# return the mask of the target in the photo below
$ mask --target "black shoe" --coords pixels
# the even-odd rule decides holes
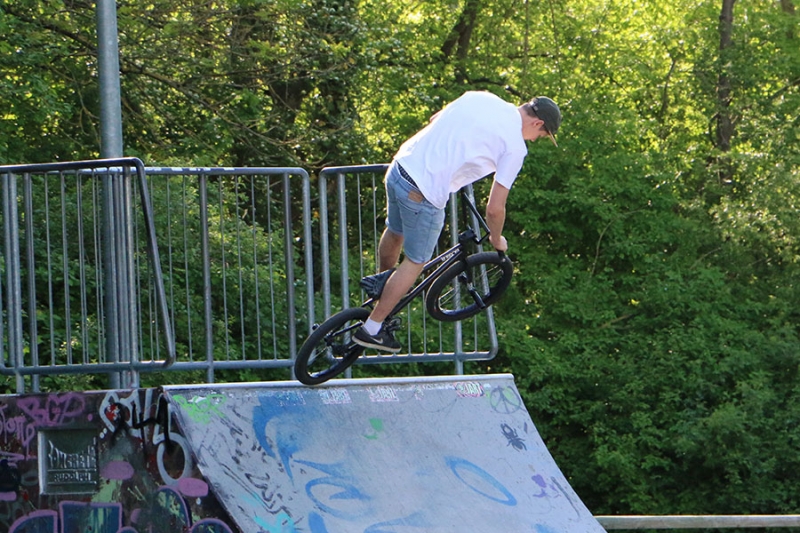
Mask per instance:
[[[400,352],[401,346],[395,339],[392,333],[383,328],[374,336],[369,334],[363,326],[356,331],[352,338],[355,343],[368,348],[395,353]]]
[[[377,274],[365,277],[360,280],[360,285],[369,297],[375,299],[379,298],[388,279],[395,270],[395,268],[390,269]]]

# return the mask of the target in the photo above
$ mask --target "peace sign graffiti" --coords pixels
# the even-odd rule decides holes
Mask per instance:
[[[492,389],[490,396],[490,404],[492,409],[496,412],[503,414],[510,414],[521,410],[524,406],[521,398],[512,387],[499,387]]]

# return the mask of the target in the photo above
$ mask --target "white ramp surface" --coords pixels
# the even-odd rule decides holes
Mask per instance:
[[[314,389],[293,382],[165,387],[182,432],[205,478],[243,533],[453,533],[458,532],[575,533],[604,531],[569,485],[544,444],[522,402],[511,375],[362,380],[334,380]]]

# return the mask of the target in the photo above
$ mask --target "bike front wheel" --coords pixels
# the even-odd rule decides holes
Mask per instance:
[[[363,324],[370,314],[368,309],[360,307],[346,309],[332,316],[317,327],[299,349],[294,365],[294,372],[297,379],[302,383],[308,385],[318,385],[340,374],[350,367],[365,349],[352,341],[352,336]]]
[[[435,319],[446,322],[458,321],[472,317],[497,301],[509,286],[513,272],[513,265],[507,257],[496,252],[481,252],[469,256],[450,267],[434,281],[429,290],[426,299],[427,310]]]

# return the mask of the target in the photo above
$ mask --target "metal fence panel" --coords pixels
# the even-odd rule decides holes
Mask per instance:
[[[155,213],[172,322],[178,348],[178,361],[171,367],[176,370],[204,370],[209,384],[217,379],[216,371],[291,367],[299,343],[305,338],[307,316],[314,313],[310,212],[310,181],[307,171],[297,168],[153,168],[146,169]],[[148,291],[140,291],[145,300]]]
[[[39,375],[54,374],[110,372],[125,376],[126,386],[136,382],[139,372],[167,368],[175,359],[174,339],[167,318],[167,306],[143,164],[136,158],[0,167],[3,191],[3,223],[2,257],[4,271],[2,356],[0,360],[0,373],[15,376],[18,393],[25,389],[25,376],[31,376],[31,386],[37,391]],[[159,357],[143,358],[133,331],[138,311],[135,305],[137,274],[132,268],[133,259],[141,263],[153,289],[151,321],[158,332]],[[135,204],[141,233],[140,247],[133,249],[131,219]],[[133,202],[133,191],[138,192],[139,202]],[[112,204],[103,198],[114,198]]]
[[[3,314],[0,374],[16,375],[18,392],[23,392],[27,381],[38,391],[38,375],[71,373],[119,373],[116,386],[137,386],[140,371],[164,370],[201,372],[206,382],[262,379],[258,369],[286,369],[288,375],[299,346],[316,324],[344,308],[361,304],[366,298],[357,281],[375,272],[378,246],[385,215],[384,165],[324,168],[314,185],[306,171],[299,168],[145,168],[137,158],[0,167],[3,191],[2,258],[5,276],[0,286]],[[459,374],[464,360],[493,358],[497,348],[492,309],[464,323],[443,324],[430,319],[421,298],[404,313],[405,326],[400,336],[406,351],[394,355],[366,354],[359,363],[451,361]],[[455,195],[440,246],[450,247],[465,224],[477,222],[458,220]]]
[[[321,272],[324,318],[343,308],[360,305],[367,297],[358,284],[360,278],[377,272],[378,245],[384,226],[386,197],[383,177],[388,165],[361,165],[363,166],[329,167],[320,172],[320,252],[324,268]],[[497,340],[492,307],[470,320],[446,324],[432,319],[425,310],[424,295],[402,313],[405,327],[396,335],[404,348],[399,354],[367,353],[356,362],[362,364],[425,361],[453,361],[457,375],[463,373],[463,361],[492,359],[497,352]],[[460,220],[457,194],[452,194],[448,206],[448,217],[435,255],[456,244],[459,231],[469,225],[479,233],[478,220]]]

